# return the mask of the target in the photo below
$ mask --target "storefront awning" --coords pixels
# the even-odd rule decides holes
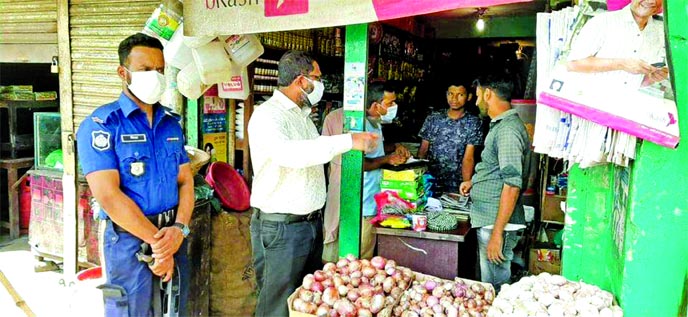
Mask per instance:
[[[237,34],[256,33],[315,28],[372,22],[425,14],[459,8],[486,7],[511,3],[528,2],[533,0],[184,0],[184,30],[186,36],[211,36]]]

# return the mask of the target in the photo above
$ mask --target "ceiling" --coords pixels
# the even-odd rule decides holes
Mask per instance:
[[[488,7],[484,15],[487,17],[504,17],[515,16],[534,15],[538,12],[544,12],[547,0],[532,0],[534,1],[509,4],[496,6]],[[430,21],[438,19],[451,19],[474,18],[477,16],[478,7],[472,8],[462,8],[439,12],[422,16],[421,19]]]

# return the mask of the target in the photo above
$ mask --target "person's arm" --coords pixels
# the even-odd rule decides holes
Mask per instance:
[[[568,61],[567,66],[567,70],[573,72],[590,73],[616,71],[625,71],[634,74],[649,74],[657,70],[657,69],[646,62],[642,60],[638,59],[612,58],[600,58],[593,56],[589,56],[584,58],[575,60]]]
[[[462,161],[462,168],[461,172],[463,181],[470,181],[472,177],[474,171],[475,163],[474,152],[475,154],[475,148],[473,144],[468,144],[465,149],[464,155]]]
[[[504,228],[508,223],[513,213],[515,206],[520,194],[520,188],[505,184],[502,189],[497,216],[494,224],[491,237],[488,244],[487,253],[488,261],[500,263],[506,259],[502,253]]]
[[[185,163],[179,166],[179,172],[177,177],[177,181],[179,194],[179,200],[177,208],[177,213],[175,221],[188,226],[191,219],[195,201],[194,190],[194,184],[193,177],[189,163]],[[178,250],[182,243],[184,238],[181,229],[177,227],[172,226],[162,228],[156,233],[154,237],[159,240],[151,246],[156,260],[165,261],[171,258]]]
[[[427,140],[423,139],[422,141],[417,155],[419,159],[424,159],[427,157],[427,153],[429,148],[430,142]]]
[[[260,146],[277,165],[290,168],[304,168],[327,163],[335,156],[353,149],[364,151],[374,148],[378,138],[375,134],[366,132],[331,136],[320,136],[314,139],[300,140],[291,140],[288,136],[288,125],[276,118],[272,118],[269,114],[254,114],[248,126],[250,147]]]
[[[392,153],[387,155],[375,158],[364,158],[363,171],[370,171],[378,169],[387,164],[396,165],[402,164],[405,162],[402,156],[396,153]]]
[[[120,178],[118,170],[99,170],[86,175],[87,182],[94,197],[105,211],[110,219],[125,230],[147,243],[153,245],[157,240],[154,236],[159,230],[146,218],[141,210],[135,202],[121,191],[120,186]]]

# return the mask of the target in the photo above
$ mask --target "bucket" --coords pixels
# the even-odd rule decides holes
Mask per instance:
[[[104,316],[103,294],[101,290],[96,287],[106,282],[106,280],[102,274],[102,269],[100,266],[91,268],[81,271],[76,275],[77,281],[73,287],[73,291],[70,300],[70,316]]]
[[[30,182],[31,177],[25,177],[19,187],[20,189],[19,203],[20,217],[20,230],[26,230],[29,228],[31,211],[31,199],[32,201]]]
[[[165,60],[166,63],[174,67],[179,69],[183,69],[187,65],[192,62],[192,55],[191,48],[184,44],[183,27],[183,22],[177,29],[166,46],[165,46],[163,51]]]
[[[248,96],[250,92],[249,87],[248,72],[246,67],[233,67],[231,70],[231,79],[229,82],[225,82],[218,84],[218,96],[221,98],[232,99],[245,100]]]
[[[223,82],[229,82],[231,79],[231,70],[232,64],[225,50],[222,42],[214,41],[195,49],[192,49],[192,54],[195,65],[196,64],[201,81],[207,85],[211,85]]]
[[[177,86],[180,93],[189,99],[198,99],[204,92],[210,88],[210,85],[206,85],[202,82],[197,68],[195,62],[191,62],[180,71],[177,76]]]
[[[241,67],[246,67],[264,53],[264,48],[257,37],[251,34],[245,35],[233,35],[226,37],[221,37],[220,40],[224,42],[224,48],[234,63]]]

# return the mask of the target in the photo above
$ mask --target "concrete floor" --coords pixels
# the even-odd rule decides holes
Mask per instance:
[[[4,235],[0,237],[0,268],[17,292],[37,316],[73,316],[69,309],[72,296],[74,292],[73,288],[64,287],[60,283],[62,276],[61,271],[35,272],[34,267],[40,264],[31,252],[26,236],[11,241],[8,236]],[[14,301],[6,289],[0,283],[0,314],[4,317],[19,317],[26,316],[22,310],[15,305]]]

